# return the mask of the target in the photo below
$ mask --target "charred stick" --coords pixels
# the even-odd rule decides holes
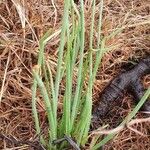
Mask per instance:
[[[64,137],[53,141],[53,144],[56,144],[54,145],[62,143],[63,141],[67,141],[75,150],[80,150],[79,146],[77,145],[71,137],[65,135]]]
[[[106,116],[107,114],[112,108],[117,101],[122,97],[123,97],[124,93],[125,90],[129,92],[134,96],[136,103],[141,99],[144,94],[144,88],[141,82],[140,81],[141,77],[142,77],[145,75],[150,73],[150,57],[146,58],[148,59],[144,59],[139,62],[134,68],[126,72],[124,72],[119,75],[114,79],[112,81],[104,90],[102,94],[100,96],[100,100],[97,106],[94,108],[93,113],[93,120],[94,122],[100,118],[102,118]],[[145,103],[141,109],[142,110],[146,111],[150,111],[150,101],[145,102]]]

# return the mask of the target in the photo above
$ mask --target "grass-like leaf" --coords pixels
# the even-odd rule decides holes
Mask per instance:
[[[129,114],[120,125],[120,126],[124,125],[132,119],[136,114],[148,98],[150,94],[150,87],[145,93],[141,100],[139,102],[133,110],[133,112],[132,110]],[[99,143],[95,145],[92,149],[92,150],[96,150],[105,144],[115,136],[117,134],[110,134],[108,135]]]

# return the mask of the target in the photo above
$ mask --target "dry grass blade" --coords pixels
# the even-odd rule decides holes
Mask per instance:
[[[144,134],[131,127],[132,126],[135,124],[143,123],[146,122],[150,122],[150,118],[143,118],[141,119],[134,119],[132,120],[128,123],[124,125],[122,125],[110,130],[108,130],[101,128],[96,129],[98,130],[92,131],[92,132],[89,136],[89,137],[93,135],[101,135],[105,134],[106,135],[115,133],[119,133],[120,132],[127,127],[128,128],[133,131],[136,132],[136,133],[141,135],[144,136]],[[146,134],[145,136],[147,136]]]
[[[4,89],[5,84],[7,75],[8,66],[10,62],[10,52],[7,59],[6,67],[4,73],[4,75],[1,88],[0,93],[0,105],[2,100]]]
[[[55,28],[56,24],[58,15],[57,12],[57,8],[56,8],[54,0],[51,0],[52,4],[52,5],[54,8],[55,17],[54,26]]]
[[[148,118],[135,119],[131,121],[128,123],[127,122],[127,126],[126,124],[127,128],[142,136],[149,136],[141,132],[136,129],[133,129],[135,128],[131,126],[134,126],[136,124],[142,124],[140,123],[150,122],[150,117]]]
[[[22,26],[23,30],[25,27],[25,19],[26,21],[25,16],[25,11],[24,4],[24,0],[23,1],[23,5],[17,0],[12,0],[12,1],[14,4],[16,8],[19,15]]]
[[[97,130],[92,132],[90,136],[95,135],[101,135],[105,134],[106,135],[111,134],[118,133],[123,130],[125,126],[123,125],[121,126],[119,126],[115,128],[110,130],[98,129]]]

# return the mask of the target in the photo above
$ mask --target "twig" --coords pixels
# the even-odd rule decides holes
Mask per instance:
[[[66,141],[76,150],[80,150],[79,146],[75,143],[71,137],[65,135],[64,137],[53,141],[53,144],[58,144],[64,141]]]

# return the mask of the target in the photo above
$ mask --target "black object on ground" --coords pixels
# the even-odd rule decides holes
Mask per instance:
[[[93,110],[93,113],[92,124],[96,123],[99,120],[105,117],[108,113],[115,105],[124,94],[125,90],[126,91],[130,93],[134,96],[135,102],[138,103],[139,101],[143,96],[145,91],[143,86],[140,80],[143,76],[150,73],[150,57],[147,58],[142,60],[132,69],[128,71],[122,73],[113,79],[110,84],[106,87],[100,96],[100,100]],[[141,109],[141,110],[150,112],[150,100],[147,100]]]
[[[76,150],[80,150],[79,146],[75,143],[71,137],[65,135],[64,137],[53,141],[53,144],[59,144],[65,141],[66,141]]]

